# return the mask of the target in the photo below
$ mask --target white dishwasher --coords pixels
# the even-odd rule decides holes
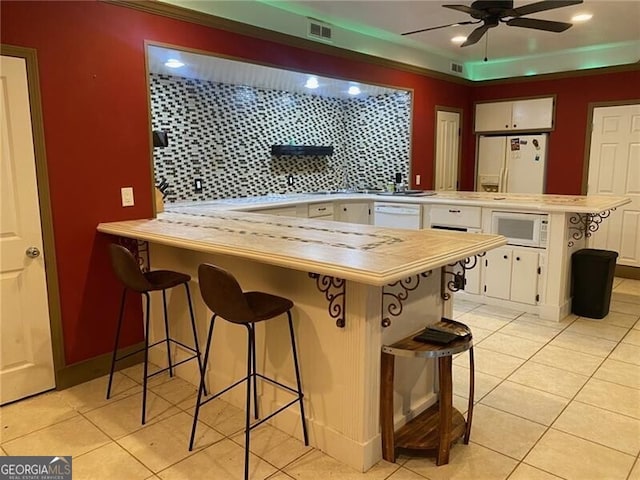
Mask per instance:
[[[421,206],[414,204],[390,203],[384,203],[376,202],[374,205],[374,225],[382,227],[413,229],[420,229],[421,217]]]

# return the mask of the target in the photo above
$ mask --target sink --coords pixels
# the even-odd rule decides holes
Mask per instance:
[[[415,197],[430,196],[437,194],[435,191],[413,190],[403,190],[405,191],[391,192],[380,192],[376,195],[393,196],[411,196]]]

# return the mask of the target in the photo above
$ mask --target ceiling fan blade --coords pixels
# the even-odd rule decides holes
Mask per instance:
[[[475,29],[468,37],[466,41],[462,43],[461,47],[472,45],[478,42],[491,26],[485,24]]]
[[[473,16],[475,18],[483,18],[487,14],[485,11],[474,9],[465,5],[442,5],[443,7],[463,12]]]
[[[466,21],[432,27],[401,33],[403,36],[434,30],[454,26],[474,24],[481,22],[481,20],[477,20],[479,21]]]
[[[507,16],[517,17],[549,10],[554,9],[575,5],[583,3],[583,0],[548,0],[546,1],[542,1],[526,5],[508,10]]]
[[[515,18],[506,22],[507,25],[540,30],[559,33],[564,31],[571,27],[571,23],[560,22],[527,18]]]

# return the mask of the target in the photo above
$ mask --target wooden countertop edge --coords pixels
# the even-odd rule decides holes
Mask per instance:
[[[224,254],[251,260],[266,264],[283,267],[295,270],[325,275],[375,286],[382,286],[425,272],[444,266],[506,244],[506,239],[500,236],[496,236],[479,244],[457,250],[451,254],[431,258],[427,261],[418,261],[393,269],[382,272],[374,272],[366,270],[345,267],[337,265],[277,255],[271,255],[262,251],[258,252],[250,250],[185,239],[172,236],[142,232],[114,224],[100,223],[96,229],[102,233],[136,239],[173,247],[181,248],[206,253]]]

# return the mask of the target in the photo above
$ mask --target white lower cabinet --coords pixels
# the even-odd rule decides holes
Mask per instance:
[[[337,212],[335,212],[335,219],[338,221],[357,224],[371,224],[371,204],[368,202],[345,202],[337,204]]]
[[[536,305],[539,301],[539,281],[545,254],[536,249],[513,247],[508,246],[490,250],[486,255],[484,261],[484,292],[486,296],[528,304]]]

